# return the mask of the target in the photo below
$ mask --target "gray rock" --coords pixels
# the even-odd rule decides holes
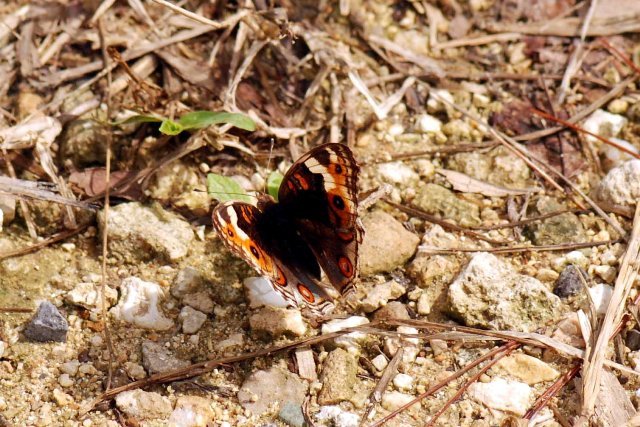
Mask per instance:
[[[455,193],[439,185],[430,183],[420,187],[413,202],[416,206],[430,214],[438,216],[444,219],[450,219],[462,226],[477,226],[481,223],[479,206],[475,204],[457,197]]]
[[[402,265],[414,255],[420,240],[419,237],[405,229],[400,222],[387,213],[380,211],[374,211],[362,219],[365,231],[363,243],[360,248],[360,271],[363,276],[390,271]]]
[[[194,334],[202,327],[208,316],[204,313],[194,309],[191,307],[187,306],[183,307],[179,315],[179,318],[182,322],[182,329],[183,333],[188,334]]]
[[[410,318],[406,307],[403,303],[396,301],[392,301],[385,306],[376,311],[373,316],[373,321],[383,321],[389,319],[400,319],[409,320]]]
[[[131,417],[144,420],[157,419],[164,419],[170,415],[172,411],[172,405],[168,398],[154,392],[147,392],[139,389],[122,392],[116,396],[116,406],[123,412]]]
[[[323,385],[318,397],[318,403],[321,405],[329,405],[338,404],[343,401],[351,401],[355,396],[360,383],[357,377],[357,361],[355,356],[345,350],[339,348],[330,352],[324,363],[321,378]]]
[[[579,243],[587,240],[586,232],[577,215],[567,212],[532,224],[525,227],[524,232],[532,241],[536,245],[549,245],[567,243]],[[549,197],[541,197],[535,204],[536,212],[541,215],[564,209],[555,199]]]
[[[157,373],[165,372],[186,367],[190,364],[189,362],[175,357],[165,346],[149,340],[145,340],[142,344],[142,348],[143,366],[150,375]]]
[[[108,218],[109,248],[112,256],[129,263],[133,263],[159,258],[170,262],[174,262],[182,258],[187,254],[194,235],[190,225],[175,214],[164,210],[160,206],[150,207],[144,206],[139,203],[134,202],[118,205],[111,209]],[[101,234],[105,230],[104,212],[98,213],[98,223]]]
[[[295,309],[287,309],[272,307],[264,307],[251,316],[249,320],[252,331],[258,335],[264,335],[275,338],[285,335],[294,336],[301,336],[306,333],[307,327],[303,319],[300,311]]]
[[[60,342],[66,342],[66,337],[69,326],[67,321],[53,304],[47,301],[43,301],[39,306],[34,316],[30,321],[24,330],[24,335],[32,341],[45,342],[51,341]]]
[[[637,329],[632,329],[627,332],[625,341],[626,345],[631,351],[635,351],[640,350],[640,331],[636,330]]]
[[[183,298],[185,295],[197,292],[202,288],[204,281],[202,274],[195,268],[188,266],[179,271],[170,290],[172,296],[179,299]]]
[[[529,332],[543,326],[557,315],[560,299],[546,289],[544,285],[535,278],[519,274],[492,254],[477,252],[449,288],[448,294],[452,313],[467,325],[491,329],[505,329]]]
[[[238,393],[238,399],[243,408],[249,410],[254,414],[259,416],[265,413],[276,401],[280,407],[287,401],[289,404],[301,406],[304,401],[308,387],[307,383],[303,381],[296,375],[290,372],[277,367],[273,367],[268,370],[257,371],[253,373],[245,380]]]
[[[581,272],[587,282],[589,277],[585,270],[570,263],[562,272],[556,281],[553,292],[561,298],[565,298],[580,293],[584,288],[580,276]]]
[[[389,300],[397,299],[406,293],[406,288],[396,281],[392,280],[387,282],[376,284],[371,288],[364,290],[365,296],[360,302],[360,306],[365,313],[370,313],[387,304]]]
[[[626,162],[620,166],[613,169],[607,173],[595,190],[595,198],[606,202],[623,205],[635,205],[640,198],[640,159],[635,159]]]
[[[285,402],[280,411],[277,417],[286,424],[292,427],[301,427],[305,426],[305,420],[301,405],[295,403],[289,402]]]
[[[214,310],[214,303],[208,292],[204,291],[194,293],[185,295],[182,300],[183,303],[197,310],[207,314],[212,314]]]

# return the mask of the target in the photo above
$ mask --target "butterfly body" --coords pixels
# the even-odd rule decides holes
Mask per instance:
[[[239,202],[228,202],[218,205],[214,210],[212,216],[214,226],[218,234],[229,248],[248,262],[261,274],[268,277],[276,290],[293,306],[308,306],[314,313],[323,313],[332,308],[331,302],[335,297],[352,289],[357,270],[358,248],[363,233],[357,217],[357,180],[359,168],[350,150],[342,144],[324,144],[311,150],[294,163],[283,179],[278,195],[279,203],[265,195],[259,196],[257,206]],[[322,282],[323,271],[330,284]]]

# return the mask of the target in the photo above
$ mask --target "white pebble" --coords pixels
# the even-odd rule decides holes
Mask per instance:
[[[270,282],[265,277],[250,277],[245,279],[243,283],[248,295],[251,308],[257,308],[263,306],[268,306],[284,308],[288,307],[289,304],[280,293],[274,290]]]
[[[583,127],[586,131],[607,137],[616,137],[618,134],[627,123],[627,119],[623,116],[607,112],[601,109],[598,109],[587,118],[583,123]],[[595,142],[596,138],[588,134],[586,137],[589,141]]]
[[[117,306],[110,310],[118,320],[124,321],[141,328],[155,330],[167,330],[173,327],[173,321],[164,316],[159,306],[160,299],[164,298],[164,293],[162,288],[158,284],[151,282],[146,282],[136,277],[130,277],[123,280],[121,287],[122,294]]]
[[[382,164],[378,167],[378,171],[381,177],[387,182],[395,184],[406,184],[412,181],[416,181],[419,179],[419,175],[410,167],[400,162],[393,162],[391,163],[386,163]]]
[[[589,293],[594,304],[596,309],[597,314],[602,314],[606,313],[613,291],[613,287],[605,284],[598,284],[589,288]]]
[[[588,266],[589,262],[588,258],[581,252],[579,251],[572,251],[568,253],[567,253],[565,257],[568,263],[576,265],[585,268]]]
[[[382,407],[390,411],[395,410],[408,403],[414,399],[414,396],[403,393],[396,391],[392,391],[383,394],[381,402]]]
[[[532,391],[533,389],[528,385],[524,383],[515,381],[508,381],[501,378],[497,378],[488,383],[484,383],[478,382],[471,385],[468,392],[472,398],[490,408],[513,413],[520,416],[524,415],[531,403]]]
[[[60,370],[64,373],[69,375],[70,376],[74,376],[77,374],[80,363],[78,360],[72,360],[64,363],[60,366]]]
[[[442,122],[438,119],[428,114],[422,114],[417,117],[417,126],[420,131],[424,133],[436,133],[442,130]]]
[[[92,347],[101,347],[103,344],[103,339],[101,335],[97,334],[96,334],[91,337],[90,342]]]
[[[401,391],[407,391],[412,389],[413,387],[414,378],[407,374],[399,373],[393,379],[393,383],[396,388]]]
[[[7,347],[7,344],[3,341],[0,340],[0,358],[2,358],[4,354]]]
[[[388,134],[392,136],[396,136],[400,135],[404,133],[404,128],[402,124],[396,123],[390,126],[388,130]]]
[[[339,331],[348,328],[364,325],[370,323],[368,318],[360,316],[352,316],[345,319],[338,319],[327,322],[322,325],[322,333],[326,334]],[[363,342],[367,339],[367,334],[360,332],[353,332],[336,338],[335,337],[334,342],[336,346],[346,349],[348,351],[357,353],[359,350],[359,344]]]
[[[383,371],[386,367],[388,365],[388,361],[386,357],[382,354],[377,355],[379,356],[374,357],[371,361],[371,362],[375,368],[379,371]]]
[[[58,382],[61,386],[66,388],[74,385],[74,381],[73,380],[69,375],[69,374],[64,373],[59,376],[58,381]]]
[[[197,332],[203,325],[207,318],[206,314],[192,308],[193,307],[186,306],[182,308],[178,318],[182,321],[182,329],[185,334],[193,334]]]

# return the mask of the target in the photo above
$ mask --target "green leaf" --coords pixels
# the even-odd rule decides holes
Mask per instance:
[[[183,131],[184,129],[183,125],[175,122],[169,119],[164,119],[159,127],[159,131],[164,134],[169,135],[177,135]]]
[[[113,122],[112,125],[116,125],[140,123],[155,123],[153,122],[159,123],[166,119],[158,116],[148,115],[135,115],[118,122]]]
[[[223,112],[201,111],[195,111],[186,114],[180,117],[179,122],[183,127],[185,129],[200,129],[214,124],[227,123],[244,130],[250,131],[254,131],[256,127],[254,122],[247,116],[242,114]]]
[[[267,181],[267,190],[268,194],[272,196],[277,202],[278,199],[278,192],[281,184],[284,177],[280,172],[274,171],[268,176]]]
[[[236,201],[251,202],[251,197],[246,192],[235,180],[218,174],[207,174],[207,190],[210,196],[222,202],[238,200]]]

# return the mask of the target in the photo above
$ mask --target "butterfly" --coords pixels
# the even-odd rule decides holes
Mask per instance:
[[[258,272],[269,279],[274,289],[281,294],[290,306],[308,307],[314,315],[326,314],[333,309],[335,297],[349,293],[353,288],[358,269],[358,247],[362,240],[363,232],[358,215],[357,186],[359,167],[350,149],[345,145],[337,143],[326,143],[312,149],[295,162],[284,176],[278,192],[278,202],[266,194],[259,194],[257,205],[235,201],[221,203],[212,211],[212,221],[217,234],[231,251],[245,260]],[[330,285],[322,281],[322,272],[326,275]]]

